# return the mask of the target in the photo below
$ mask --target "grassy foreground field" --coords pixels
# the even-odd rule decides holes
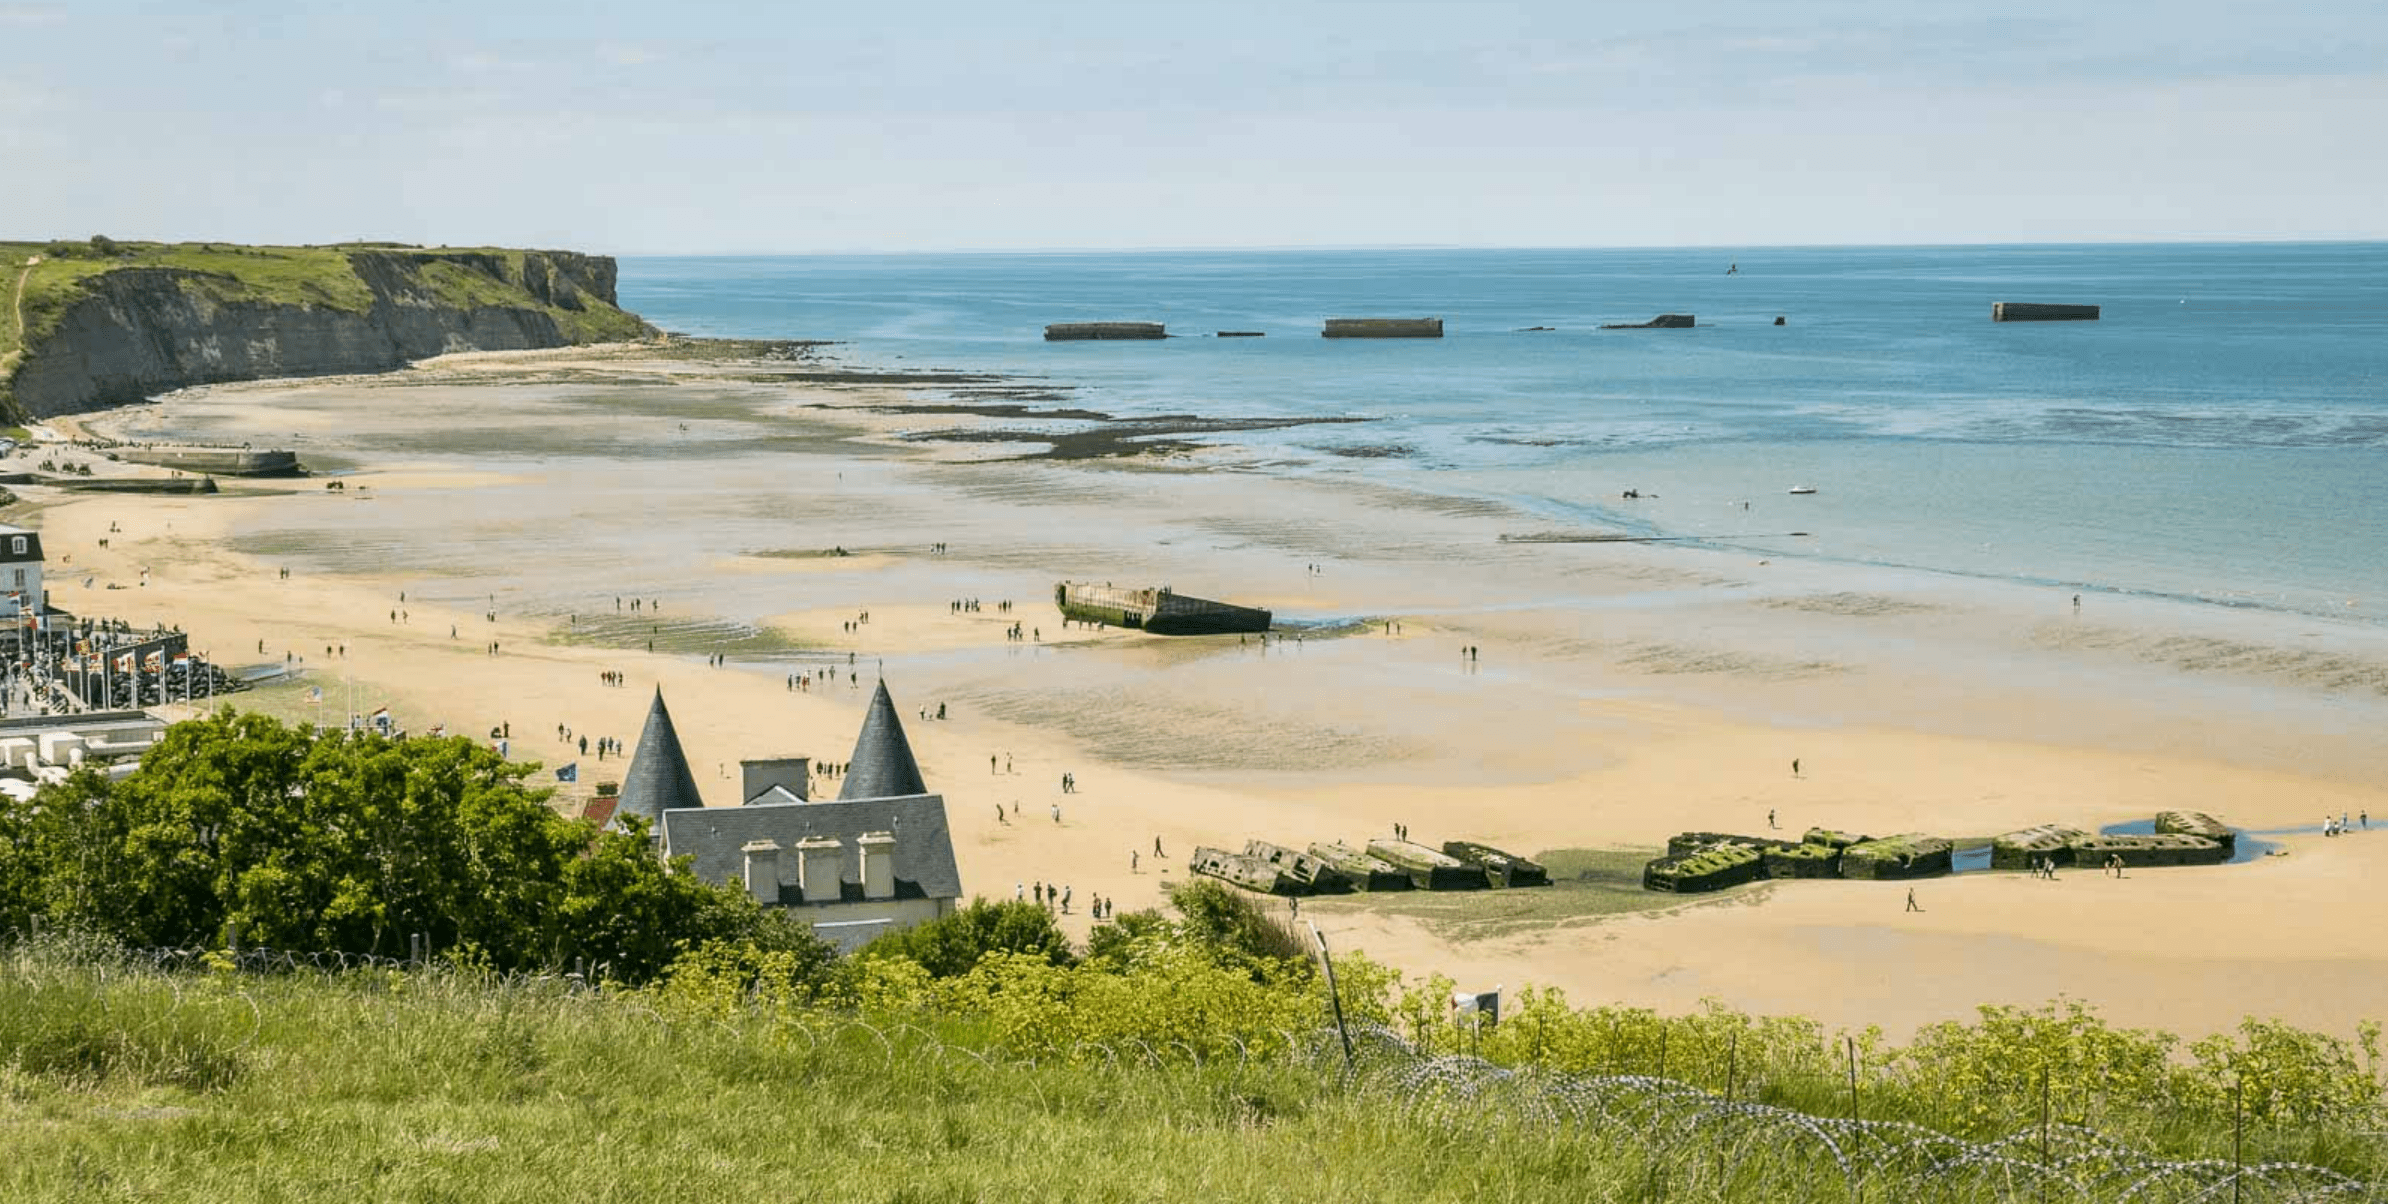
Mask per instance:
[[[556,978],[502,982],[453,970],[248,974],[224,966],[169,973],[110,958],[20,947],[0,958],[0,1200],[27,1201],[555,1200],[639,1201],[1318,1200],[2347,1200],[2379,1198],[2380,1180],[2305,1167],[2238,1171],[2231,1161],[2155,1161],[2061,1124],[2008,1144],[1957,1142],[1887,1117],[1852,1126],[1660,1080],[1540,1078],[1461,1058],[1429,1058],[1366,1037],[1349,1072],[1338,1043],[1309,1032],[1230,1056],[1169,1042],[1118,1041],[1066,1051],[1005,1047],[996,1022],[967,1014],[777,1005],[700,990],[588,991]]]

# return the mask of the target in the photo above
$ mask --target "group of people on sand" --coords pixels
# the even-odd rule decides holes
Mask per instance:
[[[976,598],[954,599],[949,601],[949,612],[957,614],[966,613],[978,613],[982,611],[982,602]],[[1014,604],[1008,600],[1002,600],[994,604],[997,613],[1010,613]]]
[[[1032,886],[1022,883],[1015,883],[1015,901],[1027,901],[1031,899],[1039,906],[1051,911],[1056,910],[1061,914],[1069,914],[1073,893],[1069,886],[1050,886],[1038,880]],[[1092,918],[1099,920],[1111,918],[1115,910],[1115,901],[1097,895],[1090,898],[1089,913]]]
[[[2333,837],[2348,834],[2357,829],[2350,823],[2348,814],[2343,812],[2335,818],[2326,815],[2323,827],[2323,834],[2328,837]],[[2360,813],[2360,827],[2364,830],[2368,830],[2368,810]]]
[[[632,598],[628,600],[628,610],[632,612],[639,612],[643,605],[647,610],[660,611],[660,600]],[[614,600],[617,612],[624,610],[624,599],[620,596],[616,596]]]

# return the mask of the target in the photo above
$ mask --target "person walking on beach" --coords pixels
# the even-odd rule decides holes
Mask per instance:
[[[1791,772],[1795,778],[1799,777],[1801,771],[1800,767],[1801,763],[1799,758],[1793,758],[1791,762]]]
[[[2080,611],[2081,607],[2081,596],[2077,593],[2072,596],[2072,609],[2077,615]]]
[[[1907,891],[1905,908],[1906,912],[1919,912],[1923,910],[1919,906],[1914,888],[1910,887]]]
[[[1053,821],[1057,826],[1061,821],[1061,810],[1057,802],[1051,806],[1051,813]]]
[[[996,754],[990,753],[990,771],[991,777],[997,773],[997,765],[998,759]]]
[[[1768,825],[1770,830],[1778,829],[1777,814],[1776,810],[1770,808],[1768,815]]]
[[[1131,872],[1134,873],[1140,872],[1140,857],[1139,852],[1135,850],[1131,850]]]
[[[1156,835],[1153,844],[1153,855],[1157,858],[1165,858],[1161,836]]]

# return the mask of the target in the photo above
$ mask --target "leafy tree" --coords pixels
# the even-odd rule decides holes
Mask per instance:
[[[14,923],[11,909],[141,946],[209,945],[226,938],[283,949],[400,955],[414,933],[503,970],[566,965],[576,957],[607,965],[614,976],[639,979],[658,973],[679,951],[713,939],[748,940],[765,949],[794,949],[810,936],[736,892],[670,870],[653,855],[643,829],[605,834],[555,815],[520,779],[529,771],[464,738],[393,740],[374,733],[323,733],[229,711],[171,727],[132,775],[115,784],[88,770],[37,794],[30,804],[0,803],[0,831],[13,851],[0,865],[0,919]]]
[[[1180,928],[1188,938],[1223,955],[1248,961],[1256,974],[1303,972],[1309,965],[1309,947],[1288,921],[1267,910],[1254,896],[1210,879],[1180,883],[1169,890],[1170,903],[1181,915]]]
[[[1174,939],[1179,935],[1178,927],[1157,910],[1144,909],[1117,916],[1091,929],[1085,961],[1092,966],[1115,971],[1125,970],[1132,965],[1137,948]]]
[[[879,937],[863,947],[859,955],[866,958],[900,957],[910,960],[936,978],[953,978],[969,973],[987,953],[1029,954],[1056,966],[1069,966],[1073,960],[1069,942],[1046,909],[1032,903],[1015,901],[995,903],[975,898],[971,904],[937,919]]]

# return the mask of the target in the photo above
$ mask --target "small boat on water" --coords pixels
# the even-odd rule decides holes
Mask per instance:
[[[1816,488],[1812,486],[1793,486],[1786,491],[1793,495],[1811,495],[1818,492]]]

